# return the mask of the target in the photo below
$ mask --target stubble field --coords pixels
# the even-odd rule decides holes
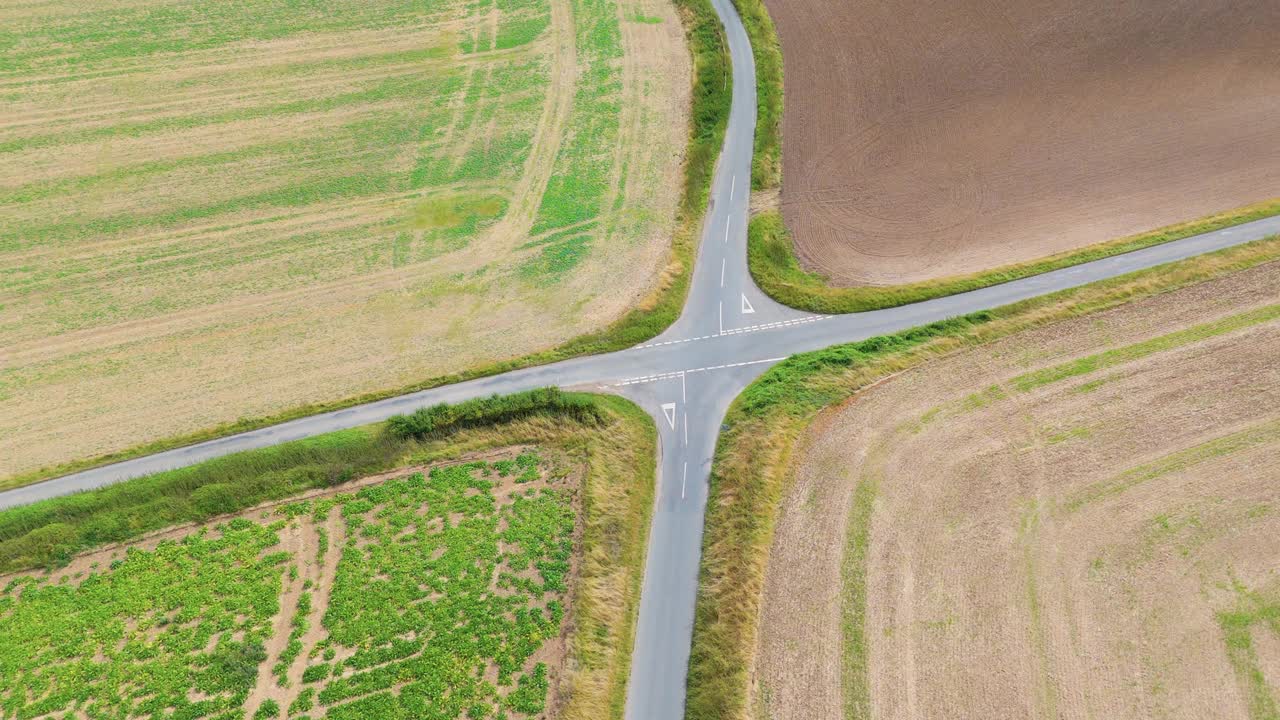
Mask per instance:
[[[943,278],[1029,261],[1276,197],[1280,182],[1280,53],[1273,38],[1280,29],[1280,6],[1267,0],[1146,2],[1089,0],[1000,2],[858,2],[765,0],[781,40],[785,72],[781,209],[802,264],[838,286],[899,284]]]
[[[816,423],[783,505],[769,562],[761,624],[758,708],[769,718],[905,718],[938,716],[984,718],[1275,718],[1280,705],[1280,368],[1274,360],[1280,348],[1280,267],[1274,263],[1124,307],[1027,332],[905,372],[864,391]]]
[[[215,7],[183,0],[143,0],[97,7],[54,0],[0,7],[0,98],[0,359],[0,476],[311,403],[396,387],[556,345],[617,318],[654,288],[674,224],[682,149],[687,138],[688,62],[680,22],[666,0],[434,0],[422,3],[332,3],[320,6],[272,0]]]

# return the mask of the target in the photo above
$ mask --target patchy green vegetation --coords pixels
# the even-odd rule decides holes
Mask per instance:
[[[1176,263],[1029,300],[984,313],[793,357],[769,369],[731,405],[713,464],[690,666],[686,718],[701,720],[744,717],[755,650],[760,598],[777,509],[788,479],[791,458],[800,436],[821,410],[846,399],[873,382],[937,356],[1043,324],[1096,311],[1280,259],[1280,238],[1270,238]],[[861,577],[857,568],[844,567],[845,579]],[[856,540],[857,528],[850,528],[851,538]]]
[[[654,429],[643,411],[616,398],[597,398],[597,421],[583,425],[549,412],[457,426],[447,437],[382,446],[394,468],[532,442],[502,457],[462,462],[288,501],[160,543],[155,549],[110,550],[85,569],[13,576],[0,596],[0,715],[26,717],[74,707],[93,717],[275,718],[303,714],[329,718],[413,717],[485,719],[533,717],[549,708],[562,681],[576,689],[571,697],[558,697],[561,718],[620,718],[653,489]],[[240,476],[271,475],[295,460],[303,468],[315,455],[272,456],[270,465],[238,464]],[[74,520],[84,526],[111,515],[112,507],[103,506]],[[164,486],[142,480],[118,485],[140,495]],[[197,491],[218,473],[188,476]],[[329,446],[348,447],[357,443],[346,438]],[[366,437],[391,435],[364,428]]]
[[[197,534],[178,542],[168,542],[151,551],[130,551],[110,568],[99,568],[78,584],[42,582],[30,575],[10,581],[0,597],[0,656],[5,670],[0,676],[0,704],[6,717],[34,717],[76,706],[93,717],[161,716],[168,707],[179,717],[241,717],[237,711],[255,682],[258,666],[266,657],[264,646],[270,635],[270,619],[278,610],[282,568],[291,558],[277,548],[276,528],[239,519],[223,527],[217,538]]]

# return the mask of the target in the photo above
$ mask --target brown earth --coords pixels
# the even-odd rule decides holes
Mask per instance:
[[[765,0],[781,39],[785,68],[782,211],[803,264],[838,285],[895,284],[973,272],[1085,246],[1273,197],[1280,189],[1280,7],[1274,0],[1065,0],[933,0],[841,2],[830,0]]]
[[[1266,718],[1280,707],[1280,380],[1280,314],[1218,334],[1199,330],[1184,343],[1172,343],[1168,334],[1270,306],[1280,298],[1280,264],[1272,264],[1102,313],[1027,332],[927,364],[864,391],[814,424],[783,503],[770,560],[762,612],[756,717],[791,718]],[[1032,387],[1024,374],[1163,336],[1164,349]],[[856,616],[858,592],[865,593],[859,644],[841,623]],[[845,553],[861,535],[864,561]]]

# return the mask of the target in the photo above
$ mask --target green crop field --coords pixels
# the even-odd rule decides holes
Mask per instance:
[[[546,348],[609,323],[652,290],[675,222],[681,150],[687,138],[688,59],[679,22],[668,0],[431,0],[386,2],[263,0],[211,4],[188,0],[145,0],[100,4],[47,0],[0,7],[0,347],[0,476],[301,405],[394,387]]]
[[[0,717],[15,718],[69,712],[68,717],[274,718],[278,717],[484,719],[535,717],[547,708],[564,667],[566,618],[571,609],[580,485],[560,464],[528,450],[496,461],[446,466],[370,485],[352,493],[324,495],[250,514],[144,548],[131,548],[112,561],[96,554],[57,576],[23,575],[9,581],[0,596]]]

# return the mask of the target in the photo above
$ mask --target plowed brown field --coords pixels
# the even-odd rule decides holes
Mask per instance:
[[[1270,0],[932,0],[842,2],[837,0],[765,0],[781,39],[785,68],[782,211],[803,264],[839,285],[903,283],[966,273],[1037,258],[1262,200],[1280,192],[1280,3]]]
[[[1100,314],[1029,331],[910,371],[866,391],[816,425],[783,505],[766,580],[760,643],[760,706],[769,719],[933,718],[1274,718],[1280,705],[1280,397],[1280,265],[1274,264]]]

